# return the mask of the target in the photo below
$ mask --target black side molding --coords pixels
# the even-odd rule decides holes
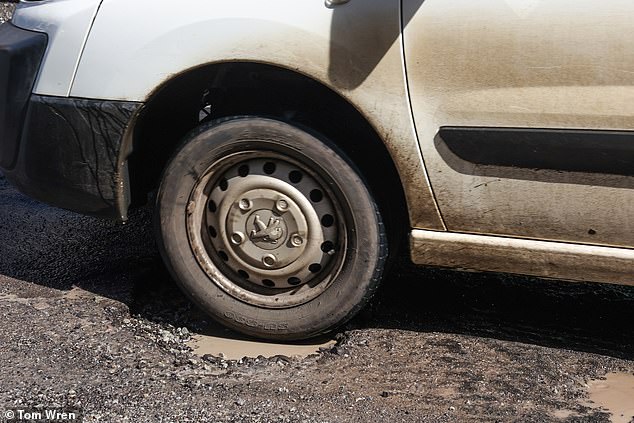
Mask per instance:
[[[510,128],[460,127],[442,127],[439,132],[440,139],[456,156],[468,162],[484,165],[532,169],[545,169],[569,172],[580,172],[634,176],[634,132],[624,131]]]

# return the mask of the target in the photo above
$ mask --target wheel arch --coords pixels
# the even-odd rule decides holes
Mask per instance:
[[[349,101],[319,81],[297,71],[261,62],[239,61],[208,64],[184,72],[169,79],[153,92],[136,118],[135,122],[121,149],[120,163],[127,163],[132,206],[141,205],[159,184],[161,174],[170,157],[185,135],[200,124],[202,110],[211,110],[210,119],[236,115],[254,115],[271,117],[304,126],[324,136],[339,147],[359,169],[376,199],[387,224],[391,240],[404,241],[404,235],[410,227],[407,202],[402,181],[397,170],[395,159],[378,132],[363,113]]]

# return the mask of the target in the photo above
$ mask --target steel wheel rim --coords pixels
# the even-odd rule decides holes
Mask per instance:
[[[190,244],[197,260],[210,279],[226,293],[248,304],[266,308],[286,308],[304,304],[319,296],[332,284],[340,270],[345,257],[347,239],[346,230],[350,223],[341,205],[343,196],[330,176],[318,165],[294,151],[272,151],[247,151],[231,154],[213,163],[199,179],[191,193],[187,208],[187,225]]]

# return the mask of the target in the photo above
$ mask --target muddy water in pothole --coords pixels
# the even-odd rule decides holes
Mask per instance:
[[[236,334],[217,327],[211,327],[202,334],[194,334],[188,344],[196,355],[201,356],[208,354],[217,357],[222,357],[231,360],[238,360],[244,357],[249,357],[254,358],[261,356],[268,358],[279,355],[291,357],[304,357],[318,352],[320,348],[330,348],[334,346],[336,341],[329,339],[322,339],[314,342],[310,342],[287,344],[263,342],[241,338],[240,336]]]
[[[595,380],[588,382],[588,389],[590,400],[593,404],[587,404],[593,407],[599,407],[611,412],[611,421],[614,423],[627,423],[634,422],[634,375],[623,373],[612,373],[607,375],[605,380]]]

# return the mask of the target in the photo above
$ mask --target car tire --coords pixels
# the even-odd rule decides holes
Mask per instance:
[[[295,340],[313,337],[329,331],[345,322],[361,309],[379,286],[388,253],[386,235],[379,210],[356,167],[331,143],[323,137],[297,125],[266,118],[245,116],[225,118],[202,125],[187,136],[166,167],[157,196],[155,219],[159,248],[167,267],[184,292],[209,315],[230,328],[254,337],[279,340]]]

